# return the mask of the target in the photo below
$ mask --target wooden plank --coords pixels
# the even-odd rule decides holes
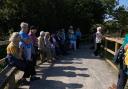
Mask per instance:
[[[106,40],[119,43],[120,44],[122,44],[123,40],[123,38],[115,38],[105,37],[105,41]]]
[[[5,45],[6,45],[10,42],[7,40],[5,41],[0,41],[0,46]]]
[[[7,66],[0,72],[0,89],[5,89],[6,86],[6,89],[14,89],[15,87],[15,76],[14,78],[16,71],[17,71],[15,67]],[[14,84],[13,85],[13,86],[10,85]]]
[[[117,52],[118,48],[118,43],[116,41],[115,46],[115,52]]]
[[[0,60],[0,64],[3,64],[5,62],[5,58],[1,59]]]
[[[116,71],[120,71],[119,70],[115,64],[108,59],[105,59],[107,63],[108,62]]]
[[[115,55],[115,52],[110,49],[109,49],[105,47],[104,50],[105,50],[110,53],[114,55]]]

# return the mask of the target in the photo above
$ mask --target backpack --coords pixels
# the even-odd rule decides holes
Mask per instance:
[[[123,62],[124,60],[125,51],[123,46],[122,45],[116,53],[115,52],[114,59],[114,63],[118,65],[119,64]]]

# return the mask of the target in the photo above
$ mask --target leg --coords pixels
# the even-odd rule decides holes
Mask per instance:
[[[101,53],[101,43],[98,43],[97,46],[97,54],[100,55]]]
[[[40,58],[43,63],[45,60],[45,52],[41,51],[40,52]]]
[[[124,71],[125,70],[120,70],[118,78],[117,87],[117,89],[124,89],[127,81],[127,76]]]
[[[47,60],[48,62],[52,62],[52,56],[51,49],[49,48],[47,48],[46,52]]]
[[[34,61],[26,61],[27,65],[26,72],[27,73],[23,76],[27,77],[25,76],[30,77],[30,74],[32,76],[36,75],[35,66],[33,62]]]
[[[76,41],[73,42],[73,47],[76,52]]]
[[[77,49],[79,49],[80,39],[78,38],[76,42]]]
[[[98,44],[96,42],[95,47],[94,55],[97,56],[98,54]]]

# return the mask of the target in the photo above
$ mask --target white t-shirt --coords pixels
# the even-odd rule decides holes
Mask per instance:
[[[101,43],[102,39],[102,35],[101,32],[96,32],[96,43]]]

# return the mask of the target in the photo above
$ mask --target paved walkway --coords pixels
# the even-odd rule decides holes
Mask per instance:
[[[37,69],[37,75],[41,77],[43,79],[32,82],[31,82],[30,86],[23,86],[19,89],[108,89],[109,85],[110,87],[112,83],[116,83],[117,79],[117,72],[107,63],[104,60],[91,56],[92,52],[93,51],[89,50],[88,46],[85,46],[75,52],[65,57],[64,57],[60,60],[59,60],[52,65],[47,63],[41,64]]]

